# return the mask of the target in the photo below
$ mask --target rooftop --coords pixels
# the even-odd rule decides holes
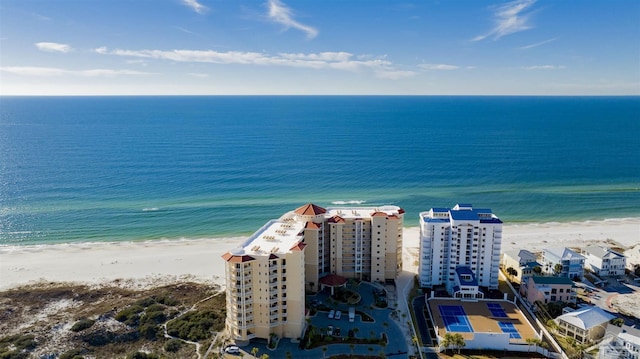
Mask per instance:
[[[327,208],[326,217],[339,217],[343,219],[370,218],[375,215],[376,216],[384,215],[389,217],[396,216],[396,217],[404,213],[403,209],[397,206],[385,205],[386,206],[374,207],[339,207]]]
[[[566,277],[562,277],[540,276],[531,276],[532,280],[537,284],[555,285],[573,285],[574,283],[572,280]]]
[[[237,257],[250,258],[258,256],[276,255],[298,250],[305,248],[302,244],[304,229],[308,223],[294,220],[294,212],[288,212],[277,220],[272,220],[268,222],[251,236],[239,247],[232,250],[223,257],[226,261],[235,261]]]
[[[591,329],[606,322],[616,317],[595,306],[591,307],[592,306],[580,309],[562,315],[556,318],[556,320],[563,321],[585,330]]]
[[[563,260],[581,259],[584,260],[584,256],[581,255],[574,251],[570,249],[565,247],[561,248],[545,248],[544,251],[545,254],[550,254]]]
[[[625,256],[608,248],[601,246],[595,245],[591,245],[593,246],[588,246],[585,248],[585,252],[587,253],[595,256],[602,259],[609,258],[607,259],[617,258],[621,258]]]

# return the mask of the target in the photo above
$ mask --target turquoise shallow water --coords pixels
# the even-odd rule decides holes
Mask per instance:
[[[290,97],[0,97],[0,244],[24,244],[217,237],[248,235],[270,219],[310,201],[327,207],[349,203],[366,205],[395,204],[407,210],[406,225],[417,225],[419,212],[434,207],[447,207],[461,201],[490,208],[506,222],[537,222],[640,217],[640,97]]]

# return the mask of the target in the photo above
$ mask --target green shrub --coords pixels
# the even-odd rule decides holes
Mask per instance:
[[[163,312],[165,310],[166,306],[162,304],[157,303],[153,303],[155,304],[152,304],[147,307],[146,308],[146,312],[148,312],[153,311],[151,312],[159,311]]]
[[[178,351],[179,351],[182,346],[182,341],[178,339],[173,338],[166,342],[164,346],[164,350],[168,352],[172,352],[174,353]]]
[[[154,324],[158,324],[162,323],[166,321],[166,316],[163,311],[153,311],[149,312],[147,308],[147,312],[140,318],[140,325],[152,323]]]
[[[140,306],[144,308],[148,307],[153,304],[157,302],[156,301],[153,297],[150,297],[142,299],[136,301],[135,305]]]
[[[60,355],[59,359],[84,359],[83,352],[82,348],[81,350],[76,348],[68,351]]]
[[[224,317],[220,317],[213,311],[206,310],[204,311],[196,311],[190,312],[168,323],[167,328],[168,334],[183,339],[193,341],[198,341],[209,337],[212,330],[217,331],[224,328]]]
[[[156,302],[168,306],[176,306],[180,304],[180,302],[176,299],[169,295],[165,295],[156,298]]]
[[[95,322],[96,321],[84,318],[82,319],[81,319],[73,325],[71,329],[72,331],[77,332],[90,328]]]
[[[157,339],[158,334],[160,330],[160,327],[156,325],[147,323],[140,326],[138,330],[141,336],[149,340],[153,340]]]
[[[149,354],[142,352],[138,352],[130,354],[125,358],[130,359],[159,359],[159,357],[157,355],[153,354]]]
[[[140,316],[138,315],[145,309],[138,305],[134,305],[124,309],[116,314],[115,319],[126,324],[130,326],[134,326],[138,325],[139,320]]]

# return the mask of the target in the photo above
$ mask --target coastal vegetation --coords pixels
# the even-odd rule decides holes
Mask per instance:
[[[60,283],[44,283],[7,290],[0,293],[0,304],[3,309],[0,313],[0,358],[57,357],[63,359],[78,359],[88,357],[158,358],[173,358],[196,357],[195,350],[206,351],[217,332],[223,329],[225,313],[225,297],[216,286],[191,283],[180,283],[143,289],[116,282],[98,287]]]

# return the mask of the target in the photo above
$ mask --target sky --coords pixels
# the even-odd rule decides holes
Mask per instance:
[[[480,0],[398,1],[366,0],[70,0],[0,0],[0,95],[332,95],[640,95],[640,0],[520,0],[510,1]]]

